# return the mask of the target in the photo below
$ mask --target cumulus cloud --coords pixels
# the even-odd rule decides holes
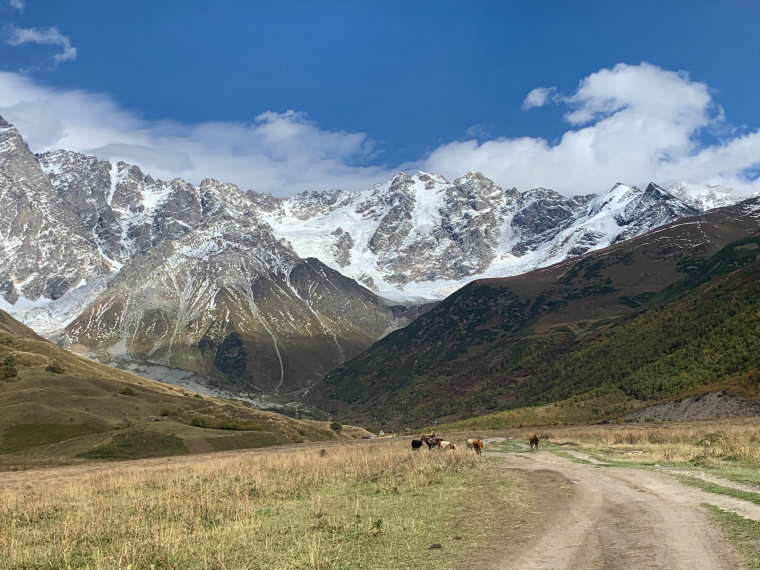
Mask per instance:
[[[10,6],[16,10],[23,13],[23,12],[25,8],[25,2],[22,0],[10,0]]]
[[[469,171],[480,171],[504,187],[531,188],[544,185],[566,195],[605,192],[617,181],[640,186],[652,181],[663,184],[680,181],[731,187],[743,195],[760,191],[760,132],[734,131],[705,84],[691,80],[687,75],[644,63],[637,65],[622,64],[598,71],[581,80],[576,90],[566,95],[544,87],[545,100],[564,106],[566,131],[555,143],[539,137],[493,138],[481,124],[471,128],[467,140],[449,142],[405,165],[378,165],[380,155],[367,133],[324,129],[304,114],[296,111],[258,113],[249,121],[187,124],[174,121],[149,121],[119,105],[113,98],[100,93],[52,88],[36,83],[31,76],[0,71],[0,114],[17,126],[35,153],[60,148],[94,154],[102,158],[136,163],[152,176],[167,179],[181,177],[195,184],[208,177],[283,196],[303,191],[336,187],[359,190],[390,178],[396,171],[421,169],[453,179]],[[714,143],[702,143],[708,130]],[[532,105],[542,102],[536,94]]]
[[[525,110],[545,106],[556,92],[556,87],[551,87],[547,88],[543,87],[538,87],[529,92],[523,102],[522,108]]]
[[[8,36],[6,43],[13,46],[17,46],[29,43],[58,46],[62,51],[53,55],[53,60],[57,63],[73,60],[77,58],[77,49],[72,45],[69,37],[62,34],[57,27],[44,28],[19,28],[11,25],[8,30]],[[20,3],[21,9],[23,9],[23,3]],[[16,7],[15,3],[11,3]]]
[[[124,109],[112,98],[103,94],[77,90],[63,90],[41,85],[28,76],[16,73],[0,72],[0,115],[16,126],[35,153],[60,148],[92,154],[112,161],[121,160],[136,164],[155,177],[171,179],[179,176],[195,184],[208,176],[246,188],[288,196],[299,191],[339,187],[349,189],[364,189],[393,175],[395,171],[371,164],[377,156],[373,141],[364,133],[324,130],[302,113],[293,111],[260,113],[249,122],[210,122],[188,124],[172,121],[146,121],[137,114]]]
[[[567,107],[565,118],[570,127],[554,145],[542,138],[498,138],[483,142],[472,140],[451,142],[436,149],[425,159],[424,169],[455,177],[466,170],[479,170],[503,186],[526,188],[541,186],[549,187],[566,194],[596,193],[605,191],[616,181],[640,185],[652,181],[664,184],[679,181],[705,183],[728,186],[745,195],[760,191],[760,182],[755,174],[760,163],[760,131],[736,135],[711,145],[702,144],[701,137],[708,129],[715,132],[728,132],[722,110],[712,99],[707,85],[692,81],[686,73],[669,71],[647,63],[636,65],[619,64],[610,69],[603,69],[583,79],[575,92],[568,95],[555,94],[551,89],[541,88],[531,91],[523,106],[529,108],[545,104],[550,95]]]

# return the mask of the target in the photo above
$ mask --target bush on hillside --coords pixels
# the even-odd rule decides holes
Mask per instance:
[[[17,376],[18,372],[15,366],[11,364],[4,364],[0,366],[0,378],[12,378]]]
[[[64,366],[58,361],[55,360],[47,366],[45,370],[52,373],[59,374],[64,374],[65,370]]]

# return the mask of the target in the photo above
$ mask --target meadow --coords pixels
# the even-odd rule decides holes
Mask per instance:
[[[5,555],[2,567],[7,570],[34,569],[264,569],[268,570],[303,569],[365,570],[394,568],[449,569],[460,554],[488,535],[500,511],[519,502],[519,493],[507,483],[489,480],[486,461],[468,452],[411,452],[408,440],[329,446],[324,457],[318,448],[201,456],[175,463],[158,460],[112,464],[96,464],[56,476],[37,470],[30,479],[20,472],[0,474],[0,551]],[[473,513],[469,506],[472,491],[489,484],[491,500]]]

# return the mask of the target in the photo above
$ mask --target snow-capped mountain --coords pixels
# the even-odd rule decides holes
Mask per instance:
[[[111,269],[106,261],[93,245],[87,228],[79,224],[74,210],[69,202],[57,194],[50,180],[15,128],[0,118],[0,308],[12,309],[16,314],[47,304],[74,289],[109,274]]]
[[[680,217],[698,214],[699,210],[689,206],[653,183],[643,190],[617,183],[607,194],[596,197],[592,195],[566,198],[551,190],[540,188],[522,192],[513,189],[503,190],[479,173],[470,173],[450,183],[440,176],[420,172],[415,175],[399,174],[390,181],[359,193],[340,191],[304,194],[262,208],[262,215],[280,236],[287,238],[299,255],[315,257],[390,299],[405,300],[419,298],[440,299],[465,283],[477,278],[516,275],[637,236]]]
[[[356,354],[388,331],[406,324],[420,310],[389,306],[365,288],[313,259],[302,259],[258,217],[256,205],[236,186],[206,179],[197,187],[179,179],[167,183],[144,175],[135,165],[116,164],[61,150],[35,157],[12,125],[0,124],[0,200],[3,237],[0,247],[0,305],[44,334],[77,350],[109,360],[130,359],[180,367],[212,377],[234,378],[234,386],[269,391],[306,387],[343,360]]]
[[[688,183],[686,182],[679,182],[667,186],[666,189],[669,193],[691,206],[700,210],[705,211],[734,204],[738,201],[735,192],[730,188],[717,185]]]
[[[45,335],[78,350],[112,360],[124,358],[179,367],[265,391],[305,387],[338,364],[413,317],[419,309],[389,305],[439,299],[475,278],[516,275],[637,236],[697,210],[652,183],[644,190],[619,184],[602,196],[564,197],[551,189],[502,189],[480,173],[469,173],[451,182],[431,173],[403,174],[360,193],[341,190],[304,193],[284,200],[208,179],[196,186],[183,180],[157,181],[137,167],[62,150],[34,156],[16,130],[0,118],[0,307]]]
[[[226,376],[240,390],[273,392],[306,388],[339,363],[363,350],[386,332],[408,322],[364,287],[332,270],[315,259],[300,259],[253,216],[212,221],[175,240],[165,240],[123,267],[104,292],[65,328],[64,343],[74,349],[83,347],[114,360],[150,362],[193,371],[208,377]]]

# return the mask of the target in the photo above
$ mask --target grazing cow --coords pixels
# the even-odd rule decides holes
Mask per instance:
[[[484,447],[484,441],[479,439],[475,439],[472,444],[472,447],[477,455],[481,455],[482,450]]]
[[[437,437],[433,434],[434,435],[424,435],[419,439],[427,445],[429,450],[436,446],[440,448],[440,444],[443,440],[444,442],[443,438]]]
[[[455,445],[448,441],[446,441],[441,439],[438,444],[439,448],[442,450],[455,449]]]
[[[534,433],[529,436],[529,440],[531,451],[538,450],[539,443],[540,439],[539,435]]]
[[[411,442],[411,446],[413,451],[418,451],[421,447],[423,445],[423,441],[421,440],[412,440]]]
[[[475,442],[479,440],[476,438],[468,438],[466,442],[468,450],[469,449],[473,449],[474,443]]]

